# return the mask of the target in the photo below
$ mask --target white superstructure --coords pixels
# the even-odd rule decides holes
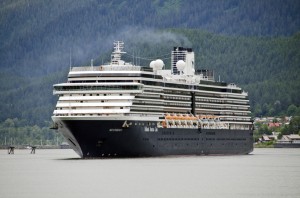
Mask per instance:
[[[192,49],[177,47],[172,51],[171,60],[171,70],[165,70],[163,61],[158,59],[151,62],[149,67],[144,67],[127,63],[120,58],[123,53],[124,42],[118,41],[114,42],[114,50],[111,57],[111,63],[106,65],[96,66],[72,67],[68,75],[68,82],[54,85],[54,94],[58,95],[59,99],[53,114],[54,117],[68,117],[71,119],[93,119],[148,120],[157,121],[159,127],[176,127],[193,128],[197,127],[206,128],[223,128],[248,129],[252,124],[250,116],[248,94],[235,85],[218,82],[215,82],[209,72],[205,70],[195,71],[194,56]]]

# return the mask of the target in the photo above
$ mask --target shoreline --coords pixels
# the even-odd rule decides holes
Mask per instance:
[[[0,148],[0,150],[7,150],[11,147],[14,147],[14,149],[23,150],[31,150],[32,148],[31,146],[17,145],[7,145],[5,146],[1,145]],[[48,145],[40,146],[42,145],[38,145],[34,147],[37,149],[68,149],[70,148],[66,148],[60,145],[56,146],[57,145]]]

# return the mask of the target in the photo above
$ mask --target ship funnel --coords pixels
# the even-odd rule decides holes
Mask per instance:
[[[186,75],[194,75],[195,72],[194,67],[194,53],[192,49],[193,48],[174,47],[171,57],[171,66],[172,74],[175,75],[182,74],[182,72]],[[179,68],[177,65],[178,61],[179,63]]]

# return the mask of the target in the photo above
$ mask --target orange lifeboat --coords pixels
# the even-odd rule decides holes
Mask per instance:
[[[214,116],[213,115],[209,115],[208,114],[207,119],[214,119]]]
[[[197,117],[193,116],[188,117],[191,119],[189,120],[197,120]]]
[[[184,120],[186,118],[182,115],[180,115],[177,117],[181,120]]]
[[[208,118],[204,115],[201,115],[200,118],[201,119],[205,119]]]
[[[172,119],[172,116],[170,114],[165,114],[165,119],[170,119],[168,120]]]

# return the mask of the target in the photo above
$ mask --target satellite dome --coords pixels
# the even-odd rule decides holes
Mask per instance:
[[[164,65],[164,62],[160,59],[157,59],[155,62],[155,69],[159,70],[163,70],[162,69]]]
[[[154,69],[156,62],[155,61],[151,61],[149,66],[151,66],[149,67]]]
[[[176,66],[178,70],[179,71],[183,71],[186,65],[186,64],[183,60],[179,60],[176,64]]]

